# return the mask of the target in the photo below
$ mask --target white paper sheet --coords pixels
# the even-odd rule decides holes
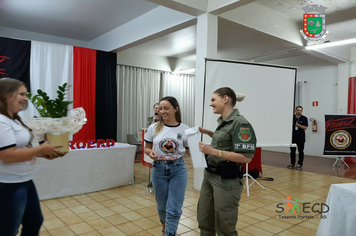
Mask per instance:
[[[198,126],[185,130],[185,135],[187,136],[187,140],[189,147],[190,152],[194,168],[206,168],[207,166],[205,158],[203,153],[199,151],[199,143],[201,135],[200,131]]]

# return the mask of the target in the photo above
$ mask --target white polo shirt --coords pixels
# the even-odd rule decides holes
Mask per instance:
[[[13,120],[1,114],[0,115],[0,150],[4,150],[8,148],[14,147],[19,148],[27,148],[30,141],[31,135],[28,129],[21,125],[21,123],[17,120]],[[6,163],[0,160],[0,183],[15,183],[24,182],[32,179],[33,174],[35,167],[36,157],[29,161],[20,162],[16,163]]]
[[[153,149],[158,156],[158,160],[175,160],[181,158],[184,154],[188,146],[187,139],[184,133],[185,130],[190,128],[188,126],[182,123],[176,126],[171,126],[165,125],[163,129],[157,136],[153,137],[154,131],[158,123],[153,123],[155,124],[150,125],[146,134],[145,135],[145,141],[149,143],[153,143],[152,151]]]

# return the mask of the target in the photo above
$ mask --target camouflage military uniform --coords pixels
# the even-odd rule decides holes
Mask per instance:
[[[198,221],[201,232],[201,236],[215,236],[215,232],[220,236],[236,236],[237,232],[235,228],[237,220],[239,202],[243,188],[243,182],[241,178],[229,179],[223,179],[221,175],[209,172],[205,169],[198,207]],[[236,109],[224,120],[220,117],[218,120],[219,125],[214,133],[211,144],[213,148],[220,150],[240,153],[247,157],[253,158],[256,146],[256,137],[253,128],[244,117],[239,115],[239,111]],[[221,166],[228,161],[213,155],[208,155],[207,162],[213,166]],[[237,166],[242,163],[235,163]],[[232,162],[229,164],[235,164]]]
[[[152,117],[148,117],[146,123],[146,128],[147,128],[152,124],[153,120],[153,115]]]

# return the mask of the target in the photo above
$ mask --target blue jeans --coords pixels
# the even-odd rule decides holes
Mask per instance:
[[[20,224],[22,224],[22,229],[21,236],[37,236],[43,222],[43,217],[41,212],[39,199],[37,193],[35,186],[32,180],[26,182],[20,183],[0,183],[0,236],[15,236],[17,235]]]
[[[158,212],[161,223],[165,225],[165,236],[172,236],[176,235],[177,230],[182,211],[181,209],[183,205],[187,183],[187,170],[183,158],[171,161],[154,161],[152,171],[152,181],[156,199]]]

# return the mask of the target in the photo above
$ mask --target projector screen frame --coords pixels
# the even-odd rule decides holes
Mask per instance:
[[[293,92],[293,106],[291,112],[290,119],[292,120],[293,117],[296,104],[295,103],[296,90],[297,74],[297,67],[286,66],[261,63],[250,62],[234,60],[219,59],[205,58],[205,65],[204,78],[203,91],[202,108],[202,112],[201,123],[204,128],[205,122],[205,111],[206,103],[207,81],[207,64],[209,61],[214,62],[236,63],[239,64],[255,66],[259,66],[275,68],[286,69],[294,71]],[[296,146],[292,144],[292,135],[290,135],[290,140],[289,144],[286,143],[273,145],[267,144],[269,145],[260,145],[259,147],[269,148],[270,146],[271,148],[278,147],[292,147]],[[202,135],[202,139],[204,143],[205,142],[212,140]],[[291,123],[290,132],[292,132],[292,127],[293,125],[291,121]],[[234,91],[237,92],[244,92],[242,91]]]

